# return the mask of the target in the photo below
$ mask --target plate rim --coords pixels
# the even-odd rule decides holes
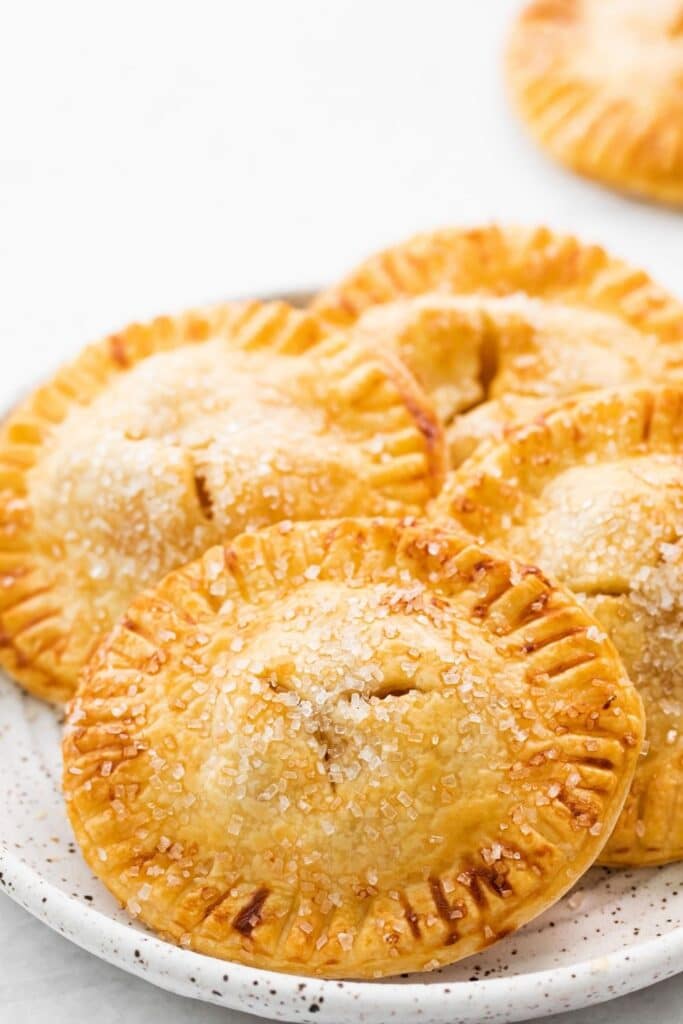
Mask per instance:
[[[299,1001],[317,1003],[321,996],[327,1013],[342,1013],[371,1004],[373,1013],[381,1011],[411,1019],[411,1006],[429,1010],[441,1004],[443,1021],[460,1012],[460,1021],[476,1022],[484,1012],[496,1014],[505,1009],[505,1021],[522,1020],[605,1002],[683,972],[683,924],[659,936],[628,945],[620,950],[566,965],[473,981],[436,981],[429,973],[411,981],[341,980],[264,970],[198,953],[169,943],[151,932],[138,931],[71,896],[31,867],[0,838],[0,877],[2,891],[32,915],[78,947],[169,992],[273,1019],[291,1020],[286,1011]],[[276,1005],[276,997],[267,994],[273,989],[285,1005],[282,1013]],[[3,672],[4,681],[13,688],[17,685]],[[314,1020],[311,1012],[299,1019]],[[554,998],[542,1005],[550,991]]]
[[[81,948],[166,990],[237,1009],[245,1009],[242,1003],[232,1001],[229,995],[210,998],[192,990],[191,971],[201,974],[208,969],[214,971],[220,984],[225,973],[230,972],[236,981],[269,988],[276,984],[292,991],[278,991],[279,997],[295,996],[302,980],[310,990],[319,989],[330,1009],[344,1009],[350,998],[356,1003],[371,992],[376,1008],[404,1010],[407,997],[420,995],[419,1001],[476,992],[467,1011],[477,1011],[477,1004],[492,1006],[502,996],[507,1003],[530,996],[550,983],[554,986],[571,983],[571,987],[579,989],[583,980],[603,974],[605,995],[572,1002],[572,1009],[617,997],[606,988],[630,972],[633,983],[618,994],[625,994],[646,986],[656,980],[640,983],[641,977],[657,967],[666,951],[674,962],[675,954],[683,951],[683,925],[670,932],[612,953],[564,966],[475,981],[419,981],[396,984],[390,981],[342,981],[301,975],[267,971],[212,957],[168,943],[152,933],[138,932],[123,922],[113,920],[95,908],[85,906],[45,879],[1,842],[0,847],[0,867],[10,875],[3,878],[3,891],[26,910]],[[150,956],[136,966],[133,950],[141,945],[153,951],[158,950],[171,961],[183,961],[188,967],[188,984],[178,979],[172,988],[164,980],[176,980],[171,973],[165,974],[161,965],[154,966]],[[100,949],[96,951],[98,932],[110,931],[119,944],[128,947],[133,954],[130,966],[122,965],[114,954],[111,958]],[[62,912],[64,925],[79,929],[80,938],[64,934],[58,922],[51,920],[41,900],[46,891]],[[675,967],[670,971],[664,970],[658,981],[680,972]],[[309,993],[305,1000],[317,1001]]]

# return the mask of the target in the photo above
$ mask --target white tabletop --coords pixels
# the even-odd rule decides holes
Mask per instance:
[[[27,0],[5,8],[0,41],[0,407],[86,341],[133,319],[231,295],[331,280],[375,248],[429,226],[487,221],[545,222],[604,243],[683,294],[683,218],[675,213],[624,200],[565,174],[532,150],[507,112],[498,68],[501,40],[517,0],[372,0],[232,0],[80,2]],[[176,999],[99,962],[58,937],[6,900],[0,901],[0,1021],[86,1024],[96,1006],[98,1024],[114,1021],[246,1021],[250,1018]],[[683,978],[594,1010],[556,1018],[572,1024],[654,1019],[663,1024],[680,1020]]]

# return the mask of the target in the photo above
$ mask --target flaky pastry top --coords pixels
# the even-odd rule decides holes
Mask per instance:
[[[425,396],[402,364],[383,353],[373,353],[340,337],[327,340],[317,317],[279,302],[223,305],[134,327],[93,347],[20,406],[5,423],[0,444],[0,663],[35,693],[57,699],[72,693],[82,664],[135,593],[220,540],[283,519],[305,519],[354,513],[393,514],[419,509],[439,487],[444,449],[440,428]]]
[[[669,382],[682,376],[683,346],[679,343],[662,344],[657,336],[644,334],[615,316],[518,293],[506,296],[433,292],[368,308],[351,329],[351,336],[372,349],[382,346],[395,353],[406,363],[430,397],[446,428],[452,466],[460,464],[484,438],[503,434],[511,426],[535,418],[563,397],[590,390],[654,381]]]
[[[683,305],[654,282],[646,273],[610,255],[600,246],[583,243],[570,235],[556,233],[547,228],[492,225],[467,229],[449,228],[419,234],[368,258],[344,279],[316,296],[312,306],[321,317],[333,324],[352,324],[368,307],[441,289],[462,294],[477,293],[500,295],[523,292],[531,296],[610,313],[637,328],[667,341],[683,340]]]
[[[683,830],[679,811],[683,778],[683,675],[680,656],[683,634],[683,391],[671,388],[644,388],[584,396],[512,433],[504,442],[484,446],[450,478],[431,510],[436,517],[455,519],[483,542],[500,544],[513,553],[533,560],[573,590],[611,636],[643,698],[647,720],[646,754],[638,767],[634,785],[617,828],[602,857],[607,863],[658,863],[683,857]]]
[[[683,2],[677,0],[536,0],[523,9],[512,30],[507,57],[508,80],[512,97],[532,135],[557,158],[575,170],[621,190],[673,204],[683,204]]]
[[[94,658],[70,709],[64,747],[64,787],[73,828],[90,866],[134,915],[184,947],[262,967],[334,977],[370,977],[429,968],[459,959],[517,927],[559,897],[590,864],[613,826],[633,773],[643,730],[640,701],[611,645],[590,616],[535,569],[479,548],[462,532],[412,521],[347,521],[282,524],[214,548],[137,598]]]

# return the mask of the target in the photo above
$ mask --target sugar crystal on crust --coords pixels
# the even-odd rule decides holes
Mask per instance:
[[[377,976],[452,962],[529,918],[558,896],[589,863],[618,812],[637,759],[641,736],[641,705],[607,639],[586,635],[596,622],[538,573],[515,574],[506,558],[477,549],[464,534],[413,522],[346,520],[250,533],[176,572],[135,602],[98,653],[71,708],[64,746],[69,813],[86,858],[114,893],[148,924],[194,949],[260,966],[332,976]],[[213,597],[210,585],[222,577],[229,603]],[[139,865],[155,868],[140,899]],[[132,671],[139,681],[135,695],[127,693]],[[565,621],[573,623],[570,644],[563,638]],[[582,739],[596,744],[596,754],[581,749]],[[541,631],[545,641],[536,647],[529,638]],[[594,773],[594,759],[611,766]]]

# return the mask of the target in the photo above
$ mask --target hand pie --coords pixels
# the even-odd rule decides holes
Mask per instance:
[[[521,13],[512,33],[507,60],[508,80],[513,100],[528,129],[543,148],[569,168],[620,190],[672,204],[683,204],[683,4],[676,0],[536,0]]]
[[[74,832],[90,866],[131,913],[175,942],[203,953],[263,968],[332,977],[372,977],[437,967],[473,953],[532,918],[559,897],[593,862],[619,813],[635,769],[642,733],[642,705],[611,644],[583,608],[533,569],[479,549],[463,532],[411,521],[349,520],[278,525],[211,550],[137,598],[90,663],[70,710],[64,745],[64,788]]]
[[[544,421],[521,428],[499,445],[484,446],[451,477],[433,509],[435,515],[452,517],[478,537],[501,544],[514,555],[529,559],[570,587],[610,635],[642,697],[647,718],[647,755],[641,760],[625,809],[602,855],[602,863],[643,865],[683,858],[683,429],[683,391],[645,388],[629,392],[588,395],[548,415]]]
[[[342,282],[319,295],[312,304],[320,316],[332,324],[351,324],[370,306],[436,290],[504,295],[520,291],[539,298],[613,314],[632,326],[667,341],[683,339],[683,307],[644,273],[607,254],[600,246],[582,244],[571,236],[554,234],[548,229],[491,226],[466,230],[446,229],[416,236],[368,259]]]
[[[338,339],[325,340],[317,318],[281,303],[225,305],[132,328],[90,348],[11,415],[0,437],[0,663],[34,693],[57,700],[75,689],[79,669],[136,593],[218,541],[281,520],[359,514],[395,514],[419,509],[439,488],[443,450],[440,428],[423,393],[399,362]]]
[[[558,397],[596,389],[681,376],[683,347],[679,344],[662,345],[657,337],[641,333],[614,316],[532,298],[522,294],[500,297],[435,292],[372,307],[361,315],[350,334],[374,351],[379,345],[396,353],[413,372],[432,400],[446,428],[452,465],[459,465],[485,436],[499,435],[514,424],[534,418],[555,403]]]

